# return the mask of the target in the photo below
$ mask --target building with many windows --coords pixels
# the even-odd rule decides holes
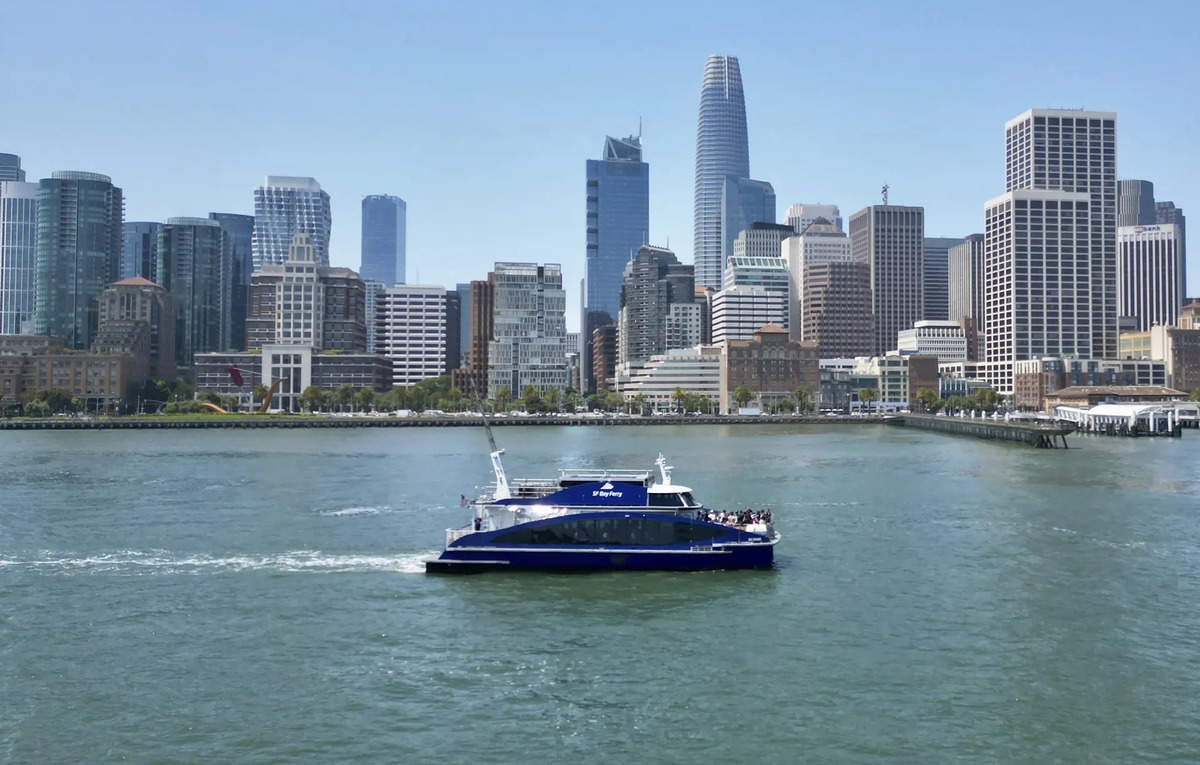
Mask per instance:
[[[667,249],[647,245],[639,248],[634,258],[627,263],[624,271],[619,320],[619,367],[625,368],[638,365],[653,355],[664,353],[668,349],[696,344],[703,312],[695,305],[694,267],[679,263],[674,253]],[[676,345],[689,341],[687,345]],[[675,307],[682,304],[688,307]]]
[[[379,291],[376,297],[375,326],[376,352],[388,358],[392,364],[394,386],[411,385],[426,379],[447,373],[447,292],[443,287],[430,285],[396,285]]]
[[[983,329],[984,305],[984,234],[971,234],[958,244],[949,248],[947,261],[948,269],[948,320],[959,322],[963,327],[968,339],[968,358],[976,361],[979,357],[978,339]]]
[[[762,286],[738,285],[719,290],[712,297],[712,344],[719,345],[735,340],[748,340],[766,325],[781,327],[786,323],[788,308],[786,296],[768,290]]]
[[[104,353],[126,353],[133,356],[139,370],[138,377],[173,382],[177,375],[175,347],[176,337],[176,318],[170,294],[161,286],[139,276],[112,283],[101,295],[99,301],[99,328],[92,350]]]
[[[1154,187],[1152,182],[1143,180],[1122,179],[1118,182],[1117,211],[1117,227],[1153,225],[1158,222],[1154,194]]]
[[[26,182],[26,176],[25,172],[21,167],[20,156],[8,153],[0,153],[0,182]]]
[[[743,238],[743,254],[771,254],[763,251],[762,240],[779,239],[785,238],[774,229],[776,212],[776,195],[770,182],[734,176],[726,176],[722,189],[721,231],[724,238],[720,268],[722,274],[728,260],[735,252],[735,242],[744,231],[754,229],[755,224],[762,224],[757,233]],[[751,245],[746,249],[747,239]]]
[[[822,219],[841,230],[843,222],[837,205],[817,204],[793,204],[787,209],[786,221],[796,234],[802,234],[808,226]]]
[[[31,334],[34,330],[34,318],[36,299],[38,208],[39,184],[0,180],[0,334]]]
[[[157,281],[157,256],[158,234],[162,227],[162,223],[150,221],[126,221],[122,228],[122,252],[119,273],[120,280],[138,276],[153,282]]]
[[[231,265],[228,241],[219,223],[209,218],[169,218],[159,231],[157,272],[162,286],[170,294],[175,313],[174,321],[176,364],[180,369],[190,369],[195,353],[230,350],[230,275]]]
[[[109,176],[90,172],[61,171],[39,182],[36,297],[35,308],[37,334],[58,337],[68,349],[83,350],[90,348],[98,327],[98,299],[100,294],[119,274],[122,250],[124,203],[121,189],[113,185]]]
[[[820,386],[819,352],[815,343],[804,341],[791,341],[787,330],[775,324],[768,324],[759,328],[746,338],[731,340],[721,346],[721,412],[731,412],[734,408],[733,392],[742,385],[752,391],[760,407],[770,407],[785,399],[794,399],[796,388],[806,388],[815,399]]]
[[[246,345],[246,321],[249,304],[249,287],[253,271],[253,261],[252,248],[254,224],[254,216],[229,213],[210,212],[208,217],[220,225],[226,236],[226,242],[229,249],[230,272],[228,281],[230,290],[229,347],[233,349],[244,349]]]
[[[723,228],[726,177],[747,179],[750,175],[745,103],[739,63],[735,56],[713,55],[706,60],[702,83],[697,126],[694,197],[694,263],[696,284],[716,290],[720,286],[726,242],[731,243],[738,231],[727,234]]]
[[[363,198],[361,208],[361,262],[359,274],[363,280],[377,281],[389,286],[406,283],[406,201],[397,196],[385,195],[369,195]]]
[[[942,321],[922,320],[914,323],[913,327],[899,332],[897,339],[897,351],[902,355],[915,355],[934,356],[940,362],[963,361],[968,359],[966,334],[960,323],[955,321]]]
[[[853,262],[849,237],[826,218],[818,217],[805,227],[803,231],[784,240],[781,246],[781,257],[788,272],[790,292],[788,329],[792,340],[811,339],[805,332],[804,315],[806,311],[804,300],[806,293],[805,275],[807,268],[815,264]],[[867,304],[866,317],[870,320],[870,303]]]
[[[804,264],[802,275],[804,292],[800,299],[802,330],[798,339],[815,343],[819,348],[822,357],[845,358],[870,355],[873,341],[869,266],[863,263],[834,260],[828,261],[815,260]],[[796,333],[791,332],[792,339],[797,339]]]
[[[924,208],[893,205],[873,205],[853,214],[849,221],[849,234],[852,260],[867,263],[869,267],[873,322],[873,353],[881,354],[891,349],[898,332],[923,318],[924,298]]]
[[[283,264],[288,258],[294,235],[305,234],[311,238],[315,263],[320,266],[329,266],[329,242],[331,227],[330,197],[312,177],[267,176],[263,185],[254,191],[255,217],[252,245],[252,265],[255,272],[268,265]]]
[[[491,276],[493,313],[492,339],[488,344],[488,398],[495,398],[498,391],[506,387],[515,398],[529,385],[542,392],[551,387],[563,392],[569,387],[565,320],[566,296],[562,286],[561,265],[555,264],[497,262]]]
[[[289,343],[314,346],[317,350],[366,351],[365,289],[362,281],[354,271],[345,268],[321,266],[316,261],[315,246],[310,235],[298,234],[294,237],[287,263],[266,265],[252,275],[250,293],[250,307],[247,319],[247,348],[253,350],[272,343]]]
[[[618,378],[618,390],[628,402],[639,398],[655,411],[677,411],[679,403],[674,396],[677,390],[707,398],[715,405],[720,400],[721,370],[721,349],[714,346],[697,345],[693,347],[672,349],[660,354],[654,354],[636,368],[625,378]]]
[[[488,279],[471,281],[468,286],[468,301],[467,352],[459,369],[452,371],[452,385],[471,397],[485,398],[487,394],[488,380],[488,349],[493,336],[494,307],[493,302],[493,284],[494,274],[489,274]]]
[[[948,303],[948,250],[963,241],[957,238],[935,237],[925,237],[923,247],[923,294],[924,306],[922,312],[923,318],[929,320],[949,320]]]
[[[729,270],[729,261],[736,257],[772,258],[779,259],[781,252],[781,246],[783,241],[796,233],[790,225],[758,221],[740,231],[735,238],[731,256],[726,259],[725,272]]]
[[[623,139],[606,137],[601,160],[586,160],[586,311],[604,311],[614,322],[619,310],[623,268],[640,246],[647,244],[649,233],[649,166],[643,159],[640,136],[630,136]]]
[[[1119,315],[1135,317],[1138,330],[1145,331],[1156,325],[1174,325],[1186,297],[1186,265],[1181,231],[1173,224],[1120,226],[1117,231],[1118,245],[1118,273]]]

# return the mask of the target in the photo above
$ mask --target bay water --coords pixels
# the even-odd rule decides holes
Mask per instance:
[[[552,476],[561,467],[648,467],[661,449],[676,467],[675,476],[711,508],[771,508],[783,539],[770,572],[424,575],[422,562],[439,552],[447,528],[470,520],[459,496],[474,497],[490,478],[485,437],[476,428],[46,432],[0,432],[0,762],[639,762],[1196,762],[1200,753],[1200,433],[1173,440],[1072,437],[1066,452],[879,426],[516,427],[497,430],[510,476]]]

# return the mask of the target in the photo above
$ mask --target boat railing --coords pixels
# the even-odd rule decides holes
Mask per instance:
[[[452,543],[465,536],[470,534],[474,531],[472,527],[462,527],[464,528],[448,529],[446,531],[446,546],[449,547]]]
[[[564,479],[585,480],[611,480],[634,481],[647,481],[651,475],[649,470],[623,469],[560,469],[560,478]]]

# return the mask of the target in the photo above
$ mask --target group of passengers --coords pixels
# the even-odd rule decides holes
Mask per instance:
[[[740,512],[722,511],[718,512],[712,511],[704,511],[700,520],[706,520],[710,522],[734,526],[742,526],[754,524],[771,524],[772,520],[771,510],[755,511],[748,508]]]

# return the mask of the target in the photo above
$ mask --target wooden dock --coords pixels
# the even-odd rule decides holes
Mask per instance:
[[[970,436],[983,439],[1012,441],[1026,443],[1037,448],[1068,448],[1066,436],[1075,431],[1074,424],[1058,422],[1046,424],[1026,422],[1008,422],[983,418],[963,418],[916,414],[905,414],[888,420],[893,424],[956,435]]]

